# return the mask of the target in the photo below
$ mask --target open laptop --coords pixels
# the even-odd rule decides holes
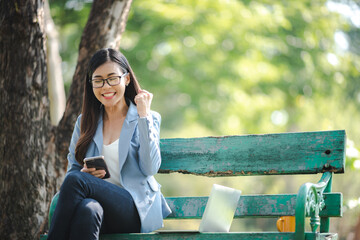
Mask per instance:
[[[215,184],[214,184],[212,188],[211,193],[206,206],[199,228],[199,232],[229,232],[231,225],[238,203],[242,191],[231,188]]]

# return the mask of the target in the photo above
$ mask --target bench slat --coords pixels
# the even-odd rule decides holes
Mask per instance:
[[[235,218],[238,218],[251,216],[255,217],[266,216],[272,217],[283,216],[294,216],[295,212],[296,194],[281,194],[277,195],[245,195],[241,196],[235,214]],[[171,219],[175,218],[179,219],[194,218],[201,218],[205,209],[208,197],[172,197],[166,199],[173,213],[167,217]],[[321,217],[342,217],[342,193],[324,193],[324,199],[326,207],[320,213]]]
[[[202,233],[187,231],[178,232],[162,231],[158,232],[160,233],[140,234],[105,234],[100,236],[100,240],[114,240],[127,239],[131,240],[136,239],[156,240],[160,239],[165,240],[188,239],[186,240],[209,239],[247,239],[270,240],[278,239],[287,240],[295,240],[293,233],[266,232],[260,233],[235,232],[225,233]],[[307,232],[309,233],[305,233],[305,240],[336,240],[338,237],[338,235],[333,233],[311,233]],[[41,235],[39,240],[47,240],[47,235]]]
[[[270,240],[278,239],[285,240],[295,240],[294,234],[292,233],[267,232],[257,233],[245,232],[215,233],[201,233],[188,231],[184,232],[173,232],[168,231],[164,232],[148,234],[117,234],[101,235],[100,240],[111,240],[130,239],[128,240],[137,239],[155,240],[160,239],[166,240],[185,239],[189,240],[206,239],[232,239],[236,240],[241,239],[247,239]],[[337,239],[337,234],[327,233],[305,233],[305,240],[333,240]]]
[[[179,172],[210,176],[262,175],[297,174],[311,174],[329,171],[336,173],[343,173],[345,161],[345,142],[346,136],[344,130],[332,131],[308,132],[253,135],[233,136],[194,138],[187,138],[161,139],[161,147],[162,163],[159,173]]]

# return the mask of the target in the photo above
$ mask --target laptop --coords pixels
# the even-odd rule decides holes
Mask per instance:
[[[242,191],[220,185],[214,184],[212,188],[211,193],[206,206],[199,228],[199,232],[229,232],[231,225],[238,203]]]

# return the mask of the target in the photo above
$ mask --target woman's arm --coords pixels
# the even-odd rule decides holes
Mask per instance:
[[[139,116],[138,123],[140,143],[139,152],[139,165],[141,170],[144,174],[148,176],[155,175],[158,171],[160,167],[161,163],[160,144],[160,130],[161,116],[157,113],[150,110],[153,94],[145,90],[140,90],[138,94],[135,96],[134,100],[137,105],[137,109]]]
[[[76,161],[75,156],[75,148],[80,136],[80,131],[81,115],[80,115],[77,120],[75,125],[70,144],[69,148],[69,152],[67,157],[68,159],[68,163],[67,174],[74,171],[80,171],[89,173],[96,177],[101,178],[105,177],[106,172],[103,170],[97,170],[94,168],[87,168],[86,164],[85,163],[83,167]]]
[[[161,116],[156,112],[151,111],[151,113],[147,117],[143,117],[138,119],[138,125],[140,142],[139,153],[139,163],[141,171],[147,176],[154,175],[158,172],[161,164],[160,141],[160,132]]]
[[[69,152],[67,156],[68,162],[67,170],[67,174],[73,171],[80,171],[82,167],[76,160],[75,157],[75,150],[77,142],[80,136],[80,130],[81,114],[77,119],[76,123],[75,124],[71,140],[69,148]]]

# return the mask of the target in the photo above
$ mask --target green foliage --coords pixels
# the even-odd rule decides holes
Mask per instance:
[[[51,14],[55,24],[59,33],[59,40],[61,43],[60,49],[60,53],[62,60],[62,69],[65,86],[66,94],[69,91],[72,79],[75,69],[77,61],[78,54],[78,50],[82,31],[87,21],[88,16],[91,8],[91,1],[87,0],[49,0],[51,10]]]
[[[154,106],[163,116],[163,136],[197,136],[209,133],[214,135],[336,129],[347,129],[350,137],[358,142],[359,130],[355,128],[355,119],[359,120],[359,110],[360,104],[356,97],[359,93],[359,56],[351,52],[344,51],[340,52],[334,40],[334,34],[338,31],[344,31],[349,27],[349,23],[336,13],[331,12],[326,8],[325,1],[300,1],[284,2],[253,1],[249,2],[233,1],[156,1],[134,1],[122,44],[122,50],[127,55],[144,87],[155,93]],[[354,118],[351,122],[345,120],[350,116]]]
[[[150,1],[139,0],[133,2],[126,30],[123,36],[121,49],[129,59],[139,78],[142,86],[155,94],[153,107],[163,115],[162,136],[167,137],[214,135],[341,129],[346,129],[349,137],[356,142],[360,142],[360,129],[354,126],[360,119],[359,54],[344,50],[335,43],[334,37],[336,33],[349,31],[354,34],[356,29],[343,17],[327,8],[326,1],[313,2],[309,0],[284,2],[278,1],[202,1],[166,1],[162,0]],[[86,1],[54,0],[50,2],[52,15],[59,28],[61,39],[61,55],[63,59],[63,70],[66,82],[70,84],[75,64],[81,31],[86,22],[91,5]]]

